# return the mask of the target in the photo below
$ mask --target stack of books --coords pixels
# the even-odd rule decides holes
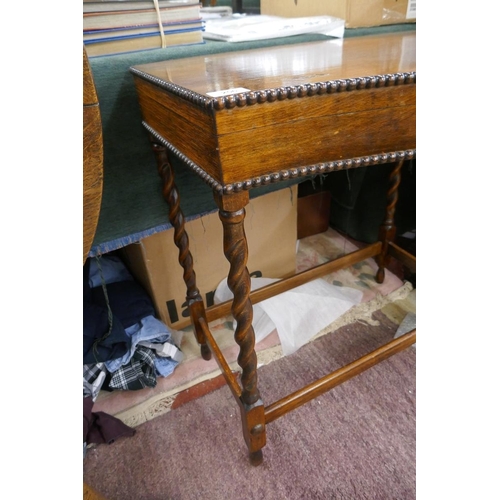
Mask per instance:
[[[184,45],[203,43],[203,33],[204,25],[200,12],[200,0],[83,0],[83,40],[88,57],[107,55]]]

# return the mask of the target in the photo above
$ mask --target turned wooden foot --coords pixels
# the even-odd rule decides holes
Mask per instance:
[[[253,452],[249,453],[249,457],[251,465],[256,466],[260,465],[263,461],[263,454],[262,450],[260,450]]]
[[[383,283],[383,282],[385,278],[385,268],[379,268],[377,271],[375,279],[376,279],[376,282],[380,284]]]
[[[261,464],[263,460],[262,448],[266,445],[266,432],[264,406],[262,400],[259,399],[256,403],[249,405],[240,400],[240,409],[242,424],[244,438],[249,451],[249,458],[252,465],[256,466]]]
[[[200,347],[201,355],[204,360],[209,360],[212,358],[212,354],[208,345],[209,344],[201,344]]]

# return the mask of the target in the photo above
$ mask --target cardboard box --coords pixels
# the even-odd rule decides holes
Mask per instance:
[[[297,238],[300,239],[327,231],[329,227],[330,207],[331,193],[328,191],[318,191],[318,192],[299,197],[298,199]]]
[[[295,274],[296,267],[297,217],[297,186],[289,187],[251,199],[246,207],[245,230],[249,251],[247,267],[251,275],[257,277],[283,278]],[[146,238],[135,244],[130,245],[120,250],[120,255],[135,278],[150,294],[159,318],[174,329],[182,329],[190,324],[189,312],[186,302],[186,287],[183,280],[183,270],[178,260],[178,250],[174,243],[173,228]],[[228,275],[229,263],[223,254],[223,228],[217,211],[210,214],[185,223],[197,281],[197,286],[207,307],[213,304],[213,295],[217,286]]]
[[[416,0],[261,0],[261,14],[288,17],[301,17],[327,15],[344,19],[346,28],[370,27],[383,25],[416,22]]]

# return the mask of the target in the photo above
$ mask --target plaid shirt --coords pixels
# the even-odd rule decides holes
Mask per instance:
[[[83,397],[92,397],[92,399],[95,403],[95,401],[100,390],[104,382],[107,371],[103,362],[100,363],[83,365]]]
[[[110,390],[137,390],[149,387],[153,388],[157,385],[155,365],[155,354],[153,350],[142,346],[137,346],[135,352],[127,365],[122,365],[118,370],[111,374],[109,385]]]

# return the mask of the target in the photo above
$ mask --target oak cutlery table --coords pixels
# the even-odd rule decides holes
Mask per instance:
[[[252,326],[252,304],[373,256],[379,265],[375,280],[382,282],[387,259],[392,255],[414,270],[416,259],[393,243],[395,234],[394,215],[402,164],[416,155],[416,81],[415,32],[403,32],[273,47],[172,60],[131,67],[143,118],[143,124],[149,135],[163,185],[163,194],[170,207],[170,221],[175,229],[175,242],[179,250],[179,261],[183,269],[191,320],[204,358],[215,357],[241,411],[243,431],[252,464],[257,465],[263,460],[262,448],[266,445],[266,425],[339,384],[415,343],[417,331],[410,332],[278,401],[265,405],[259,392],[254,330]],[[389,181],[386,216],[381,223],[379,241],[329,262],[250,293],[250,279],[246,264],[249,251],[244,232],[245,207],[249,200],[249,190],[267,184],[366,166],[374,168],[387,162],[395,165]],[[224,232],[224,253],[230,264],[228,284],[234,295],[233,301],[206,309],[199,292],[179,195],[169,159],[174,154],[205,181],[215,198]],[[236,321],[235,340],[239,347],[238,363],[241,368],[241,383],[236,381],[209,329],[210,321],[232,312]]]

